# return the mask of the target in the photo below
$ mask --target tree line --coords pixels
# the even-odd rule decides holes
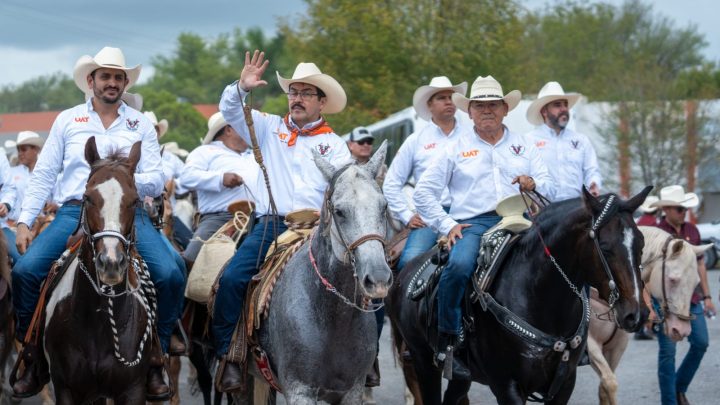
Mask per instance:
[[[306,0],[307,12],[299,18],[279,20],[275,36],[267,37],[260,28],[238,29],[214,39],[205,39],[194,33],[180,33],[174,53],[153,58],[154,75],[145,84],[132,89],[145,97],[144,110],[153,110],[172,124],[164,140],[174,140],[188,150],[196,146],[205,131],[205,120],[190,104],[217,103],[223,87],[239,76],[246,50],[263,49],[271,63],[265,77],[269,85],[252,93],[252,105],[270,113],[286,114],[287,101],[273,76],[276,70],[288,78],[299,61],[312,61],[339,80],[348,94],[348,106],[345,111],[330,120],[337,133],[346,133],[355,126],[369,124],[410,105],[413,91],[437,75],[446,75],[454,82],[473,81],[476,76],[491,74],[510,90],[516,88],[531,96],[547,81],[558,80],[567,91],[580,91],[591,101],[608,101],[620,105],[607,118],[608,126],[599,129],[618,154],[607,159],[619,159],[622,152],[644,155],[637,159],[641,167],[628,174],[638,182],[666,181],[672,176],[653,158],[667,150],[668,141],[656,148],[653,139],[670,139],[673,147],[685,148],[687,110],[683,100],[720,99],[720,69],[716,61],[706,60],[701,53],[707,42],[694,26],[678,27],[670,19],[655,12],[650,2],[628,0],[619,6],[598,2],[557,1],[537,10],[526,10],[519,1],[495,0],[401,0],[370,2],[347,0]],[[0,89],[0,112],[57,110],[76,105],[81,97],[68,74],[56,74]],[[694,114],[700,149],[717,140],[717,127],[700,106]],[[694,157],[696,165],[716,159],[714,153]],[[680,166],[693,164],[692,157],[684,155]]]

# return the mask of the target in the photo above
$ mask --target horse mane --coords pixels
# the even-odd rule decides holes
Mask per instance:
[[[108,155],[104,158],[96,161],[90,166],[90,177],[98,171],[104,168],[122,168],[126,170],[130,170],[129,158],[119,150],[115,150]]]

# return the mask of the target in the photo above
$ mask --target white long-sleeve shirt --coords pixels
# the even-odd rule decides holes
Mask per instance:
[[[13,211],[16,210],[17,190],[17,185],[12,180],[12,169],[4,153],[0,153],[0,203],[9,205]],[[7,227],[6,222],[10,215],[10,213],[3,218],[0,218],[0,227]]]
[[[165,184],[172,179],[175,183],[175,194],[183,194],[187,192],[187,190],[182,184],[179,178],[184,167],[183,161],[176,155],[166,150],[161,152],[162,156],[162,167]],[[174,209],[175,199],[174,194],[170,199]]]
[[[198,201],[198,210],[201,214],[210,213],[225,212],[231,202],[238,200],[249,200],[253,201],[259,184],[260,170],[252,154],[245,153],[241,154],[226,147],[222,141],[213,141],[212,143],[198,147],[188,156],[180,177],[181,182],[189,189],[197,191]],[[229,172],[236,173],[242,177],[244,184],[238,187],[228,188],[223,185],[223,175]]]
[[[128,155],[134,142],[141,141],[141,156],[134,177],[140,199],[145,196],[156,197],[162,192],[163,178],[159,146],[153,124],[140,112],[129,107],[123,102],[118,109],[119,117],[106,129],[103,125],[99,116],[93,109],[92,98],[85,103],[61,112],[55,121],[38,159],[27,189],[18,221],[31,226],[38,214],[53,191],[60,172],[64,171],[59,189],[60,193],[56,200],[62,203],[75,199],[82,199],[90,172],[90,168],[84,157],[85,146],[88,139],[94,135],[100,157],[103,158],[116,151]]]
[[[12,205],[12,210],[8,216],[8,219],[17,220],[21,211],[22,203],[29,180],[32,174],[27,166],[20,164],[10,169],[10,180],[17,190],[15,201]]]
[[[602,180],[599,169],[596,152],[588,137],[566,128],[558,134],[551,128],[544,124],[525,135],[539,151],[556,185],[555,198],[551,201],[558,201],[582,196],[582,185],[589,187],[593,182],[600,188]]]
[[[383,185],[383,192],[388,203],[388,207],[393,216],[407,225],[414,214],[402,189],[412,175],[417,182],[436,157],[442,154],[447,143],[454,139],[464,130],[460,121],[456,119],[456,125],[450,133],[445,135],[441,128],[431,121],[428,125],[408,137],[402,145],[394,158],[386,175]],[[441,200],[443,206],[449,206],[451,201],[447,189],[442,192]]]
[[[286,126],[282,117],[253,110],[252,115],[257,140],[267,168],[272,192],[279,216],[300,209],[321,209],[323,196],[328,183],[313,161],[312,150],[316,150],[320,155],[337,168],[351,162],[351,155],[345,141],[334,133],[328,133],[311,136],[299,135],[294,146],[288,146],[291,130]],[[247,94],[235,82],[224,89],[219,108],[224,118],[248,144],[252,146],[241,103]],[[264,184],[256,198],[256,216],[270,214],[270,206],[266,188]],[[306,128],[317,124],[311,122]],[[294,124],[290,118],[290,126]]]
[[[536,148],[525,137],[509,132],[506,127],[503,136],[494,146],[479,138],[473,129],[461,133],[457,139],[449,143],[442,154],[425,172],[416,186],[414,196],[414,203],[426,223],[436,231],[446,234],[458,223],[484,213],[495,210],[498,202],[505,198],[519,193],[518,184],[511,184],[514,177],[522,175],[531,176],[535,182],[537,191],[552,199],[554,188],[550,175]],[[446,186],[449,191],[451,199],[449,214],[444,211],[439,199]]]

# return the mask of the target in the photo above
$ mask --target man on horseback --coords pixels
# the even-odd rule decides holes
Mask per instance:
[[[121,101],[121,94],[138,80],[141,67],[126,68],[124,55],[120,49],[105,47],[94,58],[86,55],[79,59],[74,70],[75,83],[84,93],[90,91],[92,95],[87,102],[62,112],[55,121],[29,184],[18,221],[17,246],[20,253],[24,254],[13,269],[13,299],[18,321],[17,336],[25,336],[39,298],[40,285],[50,269],[52,262],[58,258],[65,249],[68,238],[78,227],[83,197],[90,170],[84,154],[86,141],[94,136],[102,157],[116,151],[127,152],[135,142],[142,141],[142,151],[135,178],[137,189],[141,199],[145,196],[155,197],[162,192],[163,178],[157,137],[151,122],[144,116]],[[183,300],[184,274],[162,241],[161,236],[153,227],[146,212],[138,206],[135,215],[136,248],[147,264],[158,295],[158,330],[163,352],[167,352],[170,336],[179,314]],[[31,396],[38,392],[47,381],[47,364],[42,356],[31,364],[24,358],[24,371],[12,387],[17,397]],[[62,204],[55,221],[33,242],[30,228],[54,187],[59,172],[64,172],[58,199]],[[169,397],[170,391],[163,379],[162,364],[151,364],[146,383],[148,399],[161,400]]]
[[[413,95],[413,105],[419,117],[429,121],[428,125],[410,135],[403,143],[390,166],[382,189],[388,202],[388,207],[395,218],[411,229],[406,243],[397,265],[397,271],[401,271],[407,262],[431,248],[439,237],[436,231],[428,227],[418,213],[412,210],[403,191],[404,186],[412,176],[417,183],[434,158],[442,152],[446,144],[459,136],[462,131],[469,128],[463,128],[455,117],[456,107],[452,99],[454,93],[465,95],[468,83],[464,82],[454,86],[446,76],[433,77],[429,84],[418,88]],[[442,194],[442,205],[447,212],[450,203],[450,197],[446,189]]]
[[[214,309],[212,328],[216,342],[217,356],[223,358],[222,372],[217,385],[223,391],[233,391],[242,387],[242,376],[240,366],[224,359],[242,311],[248,282],[257,273],[274,238],[287,229],[283,217],[292,211],[304,208],[320,210],[327,181],[313,163],[313,149],[336,168],[351,161],[350,153],[345,143],[326,122],[321,114],[339,113],[346,106],[346,95],[340,84],[332,77],[322,73],[314,63],[300,63],[290,80],[277,75],[280,86],[287,93],[289,112],[284,117],[251,111],[259,148],[269,167],[269,184],[274,200],[264,191],[257,196],[256,209],[257,224],[238,249],[220,279]],[[244,100],[251,90],[268,83],[261,78],[269,62],[264,60],[264,53],[256,50],[251,56],[248,51],[239,80],[225,88],[220,103],[220,110],[227,121],[247,143],[251,143],[250,134],[243,110]]]
[[[595,196],[600,195],[601,179],[596,153],[588,137],[567,128],[570,117],[570,110],[580,98],[582,94],[574,93],[565,93],[560,84],[553,81],[545,84],[540,91],[537,99],[532,102],[528,108],[526,115],[529,122],[538,127],[534,130],[525,135],[536,146],[549,170],[557,189],[553,201],[557,201],[581,197],[583,184]]]
[[[180,176],[180,180],[188,189],[197,191],[200,221],[191,241],[183,255],[190,267],[195,260],[204,241],[214,234],[218,229],[234,217],[228,209],[229,204],[238,200],[248,200],[253,201],[259,176],[259,168],[252,155],[245,152],[249,146],[225,120],[219,111],[211,116],[208,122],[208,131],[201,146],[192,151]]]
[[[477,258],[483,233],[502,219],[495,211],[498,201],[504,198],[518,193],[518,185],[523,192],[536,190],[551,198],[554,190],[551,177],[537,149],[525,138],[511,132],[503,124],[503,118],[520,102],[521,94],[516,89],[504,95],[500,84],[491,76],[479,76],[472,85],[470,99],[461,94],[453,94],[452,98],[456,106],[467,113],[475,125],[472,130],[462,132],[455,141],[449,143],[443,152],[425,172],[416,186],[414,201],[420,215],[431,228],[447,236],[450,249],[448,264],[441,274],[438,289],[438,353],[435,359],[441,367],[447,355],[451,355],[463,339],[461,304],[466,286],[477,265]],[[454,360],[452,367],[453,378],[470,379],[470,371],[463,365]],[[442,206],[441,197],[447,188],[450,198],[449,213]]]

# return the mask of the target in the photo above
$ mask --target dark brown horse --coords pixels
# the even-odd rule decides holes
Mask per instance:
[[[490,386],[499,404],[524,404],[529,398],[555,404],[566,404],[574,388],[577,362],[585,347],[589,309],[584,287],[587,283],[597,288],[603,298],[612,303],[612,310],[620,327],[632,332],[643,324],[648,311],[641,303],[640,293],[643,287],[639,269],[643,238],[633,221],[632,214],[650,191],[649,187],[629,201],[621,201],[614,193],[596,199],[585,190],[583,198],[552,204],[539,214],[532,228],[522,235],[502,264],[486,295],[479,288],[473,276],[466,289],[465,318],[468,322],[466,341],[457,354],[469,365],[473,380]],[[434,352],[427,336],[435,329],[436,317],[427,302],[410,300],[405,293],[415,270],[433,253],[429,253],[409,262],[386,300],[396,339],[404,341],[412,356],[423,405],[462,404],[472,381],[451,380],[441,403],[441,371],[433,363]]]
[[[86,143],[85,156],[91,168],[84,196],[80,222],[80,226],[84,234],[76,263],[70,266],[58,283],[48,301],[46,309],[45,349],[58,404],[102,403],[103,398],[113,399],[115,404],[145,404],[145,383],[149,367],[155,306],[154,289],[142,262],[133,247],[135,210],[138,199],[133,174],[140,158],[141,142],[134,143],[127,159],[116,154],[101,160],[93,137]]]

